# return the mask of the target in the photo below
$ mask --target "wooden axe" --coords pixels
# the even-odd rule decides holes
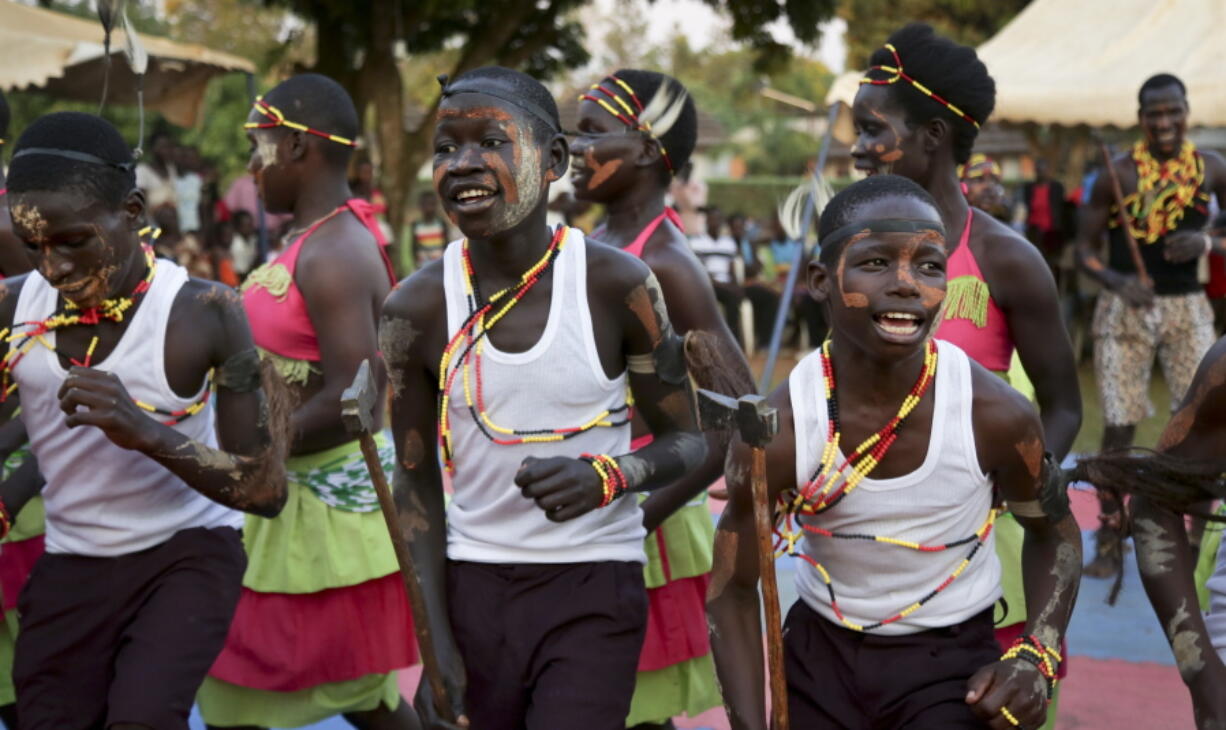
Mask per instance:
[[[414,620],[414,628],[423,664],[424,674],[432,689],[436,711],[443,720],[454,723],[453,707],[448,696],[435,650],[424,597],[408,547],[402,538],[398,514],[390,488],[378,454],[372,431],[374,427],[374,409],[379,400],[379,393],[372,375],[369,360],[362,360],[351,386],[343,392],[341,399],[342,420],[348,432],[357,436],[391,539]]]
[[[1111,184],[1113,197],[1117,208],[1117,220],[1126,242],[1140,282],[1146,288],[1152,290],[1153,284],[1145,265],[1137,242],[1132,234],[1128,215],[1125,209],[1124,198],[1120,181],[1112,159],[1110,150],[1105,141],[1100,139],[1099,143],[1105,166],[1105,171]],[[1086,191],[1087,197],[1090,192]]]
[[[765,452],[766,447],[778,432],[778,411],[761,395],[745,395],[738,399],[703,389],[697,389],[699,424],[704,431],[723,431],[736,429],[742,441],[752,449],[751,478],[752,496],[766,625],[772,720],[772,730],[789,730],[785,668],[783,661],[782,624],[779,594],[775,569],[773,537],[774,512],[768,498]]]

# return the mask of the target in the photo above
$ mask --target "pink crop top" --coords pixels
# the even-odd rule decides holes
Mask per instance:
[[[372,205],[363,199],[353,198],[330,215],[316,222],[272,261],[251,274],[243,289],[243,302],[256,345],[262,349],[289,359],[318,362],[321,358],[317,337],[310,319],[306,303],[294,280],[297,259],[304,243],[319,227],[336,215],[348,210],[353,213],[374,237],[387,270],[389,281],[394,285],[397,279],[385,249],[388,243],[380,228]]]
[[[1009,369],[1014,346],[1004,314],[992,297],[969,244],[970,233],[974,212],[973,208],[968,211],[967,220],[958,245],[947,261],[947,297],[945,318],[937,330],[936,337],[955,344],[981,365],[991,371],[1004,372]]]

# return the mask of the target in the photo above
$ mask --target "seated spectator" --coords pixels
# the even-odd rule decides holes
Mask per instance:
[[[716,297],[723,309],[728,324],[738,342],[745,343],[740,321],[740,305],[744,297],[740,284],[743,274],[743,266],[737,244],[725,231],[723,214],[717,207],[707,207],[702,210],[705,216],[706,230],[688,238],[691,248],[704,265],[712,281]]]

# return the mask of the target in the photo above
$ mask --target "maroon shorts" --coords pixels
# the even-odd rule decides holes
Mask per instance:
[[[982,667],[998,661],[1001,651],[995,640],[990,608],[958,625],[902,636],[883,636],[849,630],[822,617],[799,599],[790,610],[784,625],[785,670],[787,675],[789,715],[793,728],[847,728],[853,730],[884,730],[907,728],[978,729],[987,727],[964,701],[969,678]]]
[[[647,601],[641,563],[621,562],[561,564],[490,564],[448,561],[449,611],[453,632],[467,672],[465,706],[473,728],[484,730],[554,730],[558,728],[581,728],[585,730],[625,730],[647,618]]]
[[[194,528],[181,531],[160,545],[139,552],[112,558],[46,553],[39,559],[19,600],[20,623],[13,670],[21,730],[66,730],[104,728],[116,723],[131,723],[161,730],[186,729],[195,694],[222,647],[239,597],[246,560],[239,530]]]

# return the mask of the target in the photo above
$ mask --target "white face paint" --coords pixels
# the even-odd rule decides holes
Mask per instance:
[[[276,141],[272,139],[272,135],[263,134],[261,135],[256,135],[256,154],[262,168],[266,168],[274,166],[279,163],[279,147]]]
[[[535,142],[531,124],[508,122],[505,127],[514,139],[514,160],[515,168],[513,175],[516,189],[513,195],[504,189],[505,206],[495,221],[495,233],[513,228],[524,220],[540,201],[543,193],[543,172],[541,168],[541,151]]]

